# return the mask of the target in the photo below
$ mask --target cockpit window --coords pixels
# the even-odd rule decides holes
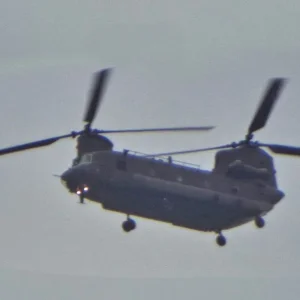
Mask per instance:
[[[87,153],[83,155],[80,162],[83,163],[91,163],[93,159],[93,154],[89,153]]]

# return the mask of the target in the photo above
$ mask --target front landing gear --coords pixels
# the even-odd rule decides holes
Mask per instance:
[[[76,193],[79,197],[80,202],[78,203],[83,204],[84,204],[84,197],[86,193],[87,193],[89,189],[88,186],[84,185],[83,185],[79,187],[78,187],[76,191]]]
[[[85,195],[81,194],[79,196],[80,203],[79,201],[80,204],[84,204],[84,196]]]
[[[215,232],[219,235],[216,237],[216,243],[221,247],[225,246],[227,242],[225,237],[223,236],[222,232]]]
[[[257,228],[263,228],[265,226],[265,222],[263,218],[259,216],[260,217],[256,217],[255,220],[255,224]]]
[[[136,227],[136,222],[132,219],[128,217],[127,216],[127,220],[122,223],[122,227],[125,232],[129,232],[135,229]]]

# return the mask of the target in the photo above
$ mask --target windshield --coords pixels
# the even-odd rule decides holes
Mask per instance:
[[[93,159],[93,154],[91,153],[87,153],[83,155],[80,161],[80,163],[91,163]]]

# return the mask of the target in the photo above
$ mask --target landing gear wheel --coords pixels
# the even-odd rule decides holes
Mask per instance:
[[[265,226],[265,222],[263,218],[261,217],[257,217],[255,220],[255,224],[257,228],[263,228]]]
[[[136,222],[133,220],[129,218],[127,220],[122,223],[122,227],[125,232],[129,232],[135,229],[136,227]]]
[[[221,246],[221,247],[226,245],[226,238],[221,234],[219,234],[216,239],[216,243],[220,246]]]

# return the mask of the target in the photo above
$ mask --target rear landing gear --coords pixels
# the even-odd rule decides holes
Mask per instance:
[[[136,227],[136,222],[132,219],[128,217],[127,216],[127,220],[122,223],[122,227],[125,232],[129,232],[135,229]]]
[[[265,222],[263,218],[259,216],[260,217],[256,217],[255,220],[255,224],[257,228],[263,228],[265,226]]]
[[[226,238],[221,234],[223,233],[219,233],[216,239],[216,243],[220,246],[223,247],[221,246],[225,246],[227,241],[226,242]]]

